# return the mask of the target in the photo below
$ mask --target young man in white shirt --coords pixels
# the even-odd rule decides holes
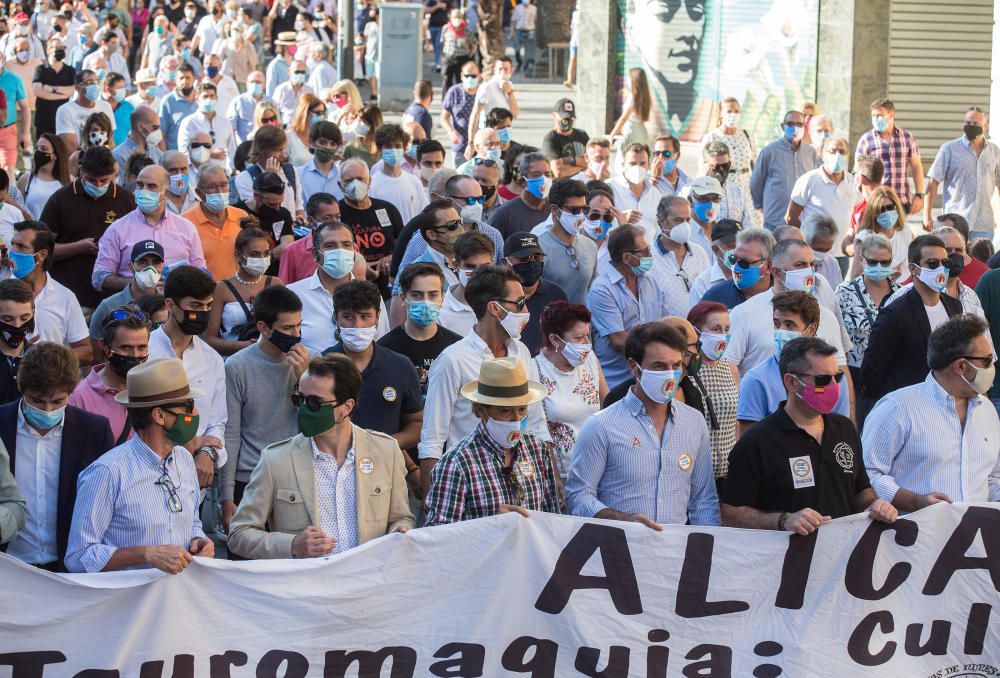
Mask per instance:
[[[477,92],[476,100],[469,118],[469,131],[468,138],[473,139],[480,128],[484,126],[486,116],[495,108],[503,108],[509,110],[515,120],[519,114],[519,106],[514,88],[510,81],[513,73],[513,67],[511,58],[507,56],[500,56],[494,62],[494,71],[493,78],[481,85]],[[468,159],[472,159],[472,150],[467,148],[464,155]]]
[[[455,242],[454,251],[454,262],[456,267],[458,283],[446,288],[438,321],[441,326],[461,336],[468,336],[477,322],[475,315],[465,298],[465,289],[471,275],[477,270],[494,263],[495,249],[493,241],[483,233],[477,232],[463,233]]]
[[[208,132],[213,144],[210,155],[211,159],[224,163],[227,170],[232,170],[232,160],[235,156],[236,143],[232,128],[226,117],[217,112],[218,100],[218,92],[216,86],[210,82],[205,81],[198,85],[196,95],[197,111],[183,119],[179,127],[177,149],[187,149],[192,135],[195,131]]]
[[[382,166],[380,171],[372,173],[369,191],[370,197],[387,201],[396,206],[404,223],[410,222],[428,203],[428,196],[419,178],[402,169],[405,151],[409,142],[409,137],[399,125],[390,124],[381,126],[375,133],[375,142],[382,159]]]
[[[60,106],[56,113],[56,132],[67,146],[67,152],[71,152],[79,148],[79,137],[82,126],[90,115],[96,112],[102,112],[106,114],[112,125],[112,130],[116,129],[114,114],[110,104],[101,97],[101,87],[99,79],[94,71],[84,69],[76,74],[74,81],[76,96]]]

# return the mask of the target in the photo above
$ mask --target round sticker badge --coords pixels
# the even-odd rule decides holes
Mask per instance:
[[[387,402],[395,402],[397,398],[397,392],[392,386],[388,386],[383,389],[382,393],[383,399]]]
[[[366,474],[370,474],[374,471],[375,465],[373,459],[367,457],[363,457],[359,460],[358,467],[361,473]]]
[[[519,468],[522,476],[526,478],[530,478],[534,476],[535,470],[533,463],[528,459],[523,459],[518,462]]]
[[[678,455],[677,462],[678,466],[682,471],[686,472],[690,471],[693,465],[693,459],[687,452],[683,452]]]

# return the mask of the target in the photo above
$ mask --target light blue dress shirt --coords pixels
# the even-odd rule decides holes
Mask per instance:
[[[338,183],[339,175],[338,166],[335,162],[329,174],[325,175],[316,167],[314,159],[298,168],[299,180],[303,193],[303,203],[306,203],[313,194],[324,192],[332,195],[339,201],[345,197]]]
[[[233,130],[237,143],[241,143],[249,138],[249,134],[253,126],[254,111],[259,103],[263,101],[270,101],[265,97],[256,100],[248,93],[243,93],[233,99],[230,104],[226,116]]]
[[[673,401],[661,438],[657,436],[655,427],[641,401],[630,389],[623,399],[589,418],[582,427],[573,450],[566,486],[566,501],[572,515],[591,517],[606,508],[632,514],[641,514],[665,524],[720,525],[720,512],[713,475],[710,438],[704,416],[698,411],[682,403]]]
[[[957,213],[966,218],[972,231],[992,231],[995,224],[990,200],[1000,184],[1000,146],[988,140],[978,156],[965,136],[948,142],[941,146],[935,159],[927,173],[928,178],[936,180],[942,184],[942,213]]]
[[[737,420],[742,421],[758,422],[777,411],[779,404],[790,397],[783,384],[777,357],[772,357],[751,369],[744,377],[739,385],[737,412]],[[834,410],[835,413],[850,417],[849,389],[845,381],[840,384],[840,396]]]
[[[802,142],[797,149],[793,149],[790,143],[782,137],[763,148],[755,163],[750,180],[750,188],[753,205],[757,208],[763,210],[764,226],[771,230],[785,223],[785,216],[795,182],[803,174],[819,166],[818,154],[812,145]]]
[[[266,84],[266,95],[271,100],[277,87],[290,80],[290,67],[289,63],[279,56],[275,56],[268,65],[265,72]]]
[[[197,110],[197,104],[195,100],[189,101],[180,97],[175,90],[162,99],[158,113],[160,118],[162,130],[167,150],[177,150],[178,135],[181,122]]]

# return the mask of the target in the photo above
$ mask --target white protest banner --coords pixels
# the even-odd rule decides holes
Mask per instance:
[[[64,577],[37,571],[4,556],[0,561],[0,677],[151,678],[459,677],[498,676],[642,678],[689,677],[907,677],[1000,675],[1000,629],[992,608],[1000,602],[1000,509],[990,505],[937,505],[887,526],[858,515],[824,525],[813,538],[792,537],[787,533],[675,526],[658,533],[641,525],[534,514],[528,520],[515,514],[393,535],[328,560],[233,562],[199,560],[177,577],[139,572]]]

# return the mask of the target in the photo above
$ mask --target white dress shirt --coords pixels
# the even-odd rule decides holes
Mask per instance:
[[[930,372],[924,382],[899,389],[884,396],[867,417],[862,435],[864,461],[873,489],[880,498],[891,501],[901,487],[918,494],[942,492],[955,502],[1000,501],[1000,419],[989,399],[981,394],[969,400],[964,426],[957,415],[955,398],[942,387]]]
[[[458,285],[453,285],[448,289],[443,300],[438,320],[439,325],[461,336],[466,336],[470,334],[476,322],[476,317],[470,306],[460,301],[453,295],[452,290]]]
[[[303,84],[296,93],[290,80],[277,86],[273,93],[272,100],[279,110],[282,124],[286,125],[290,125],[296,108],[302,95],[306,93],[316,94],[308,84]]]
[[[310,439],[314,465],[316,496],[321,529],[327,536],[336,538],[335,548],[329,555],[343,552],[357,546],[359,542],[357,511],[354,439],[342,465],[338,467],[335,455],[319,451],[313,438]]]
[[[57,547],[57,512],[59,477],[63,428],[62,422],[43,436],[26,422],[20,406],[17,415],[15,479],[20,493],[26,504],[27,514],[25,525],[8,544],[7,554],[30,564],[47,564],[58,560]]]
[[[89,331],[80,305],[75,295],[67,288],[53,279],[50,275],[46,275],[47,280],[42,290],[34,299],[35,309],[35,330],[27,335],[30,342],[47,341],[64,345],[68,345],[89,337]]]
[[[652,185],[648,177],[644,179],[643,191],[638,200],[633,193],[630,186],[623,176],[614,176],[606,182],[613,191],[615,207],[622,212],[636,210],[642,215],[638,225],[644,232],[648,243],[652,243],[658,231],[656,220],[656,210],[662,195],[659,190]]]
[[[227,156],[224,164],[227,172],[231,172],[233,159],[236,151],[236,142],[231,125],[223,114],[215,112],[211,120],[200,110],[183,119],[179,126],[178,133],[178,149],[187,155],[188,145],[192,136],[198,132],[208,133],[212,139],[212,147],[226,149]],[[195,177],[191,177],[191,182],[195,181]]]
[[[709,268],[709,259],[703,248],[697,245],[689,244],[683,258],[683,262],[678,264],[676,255],[664,248],[659,237],[651,244],[654,260],[654,264],[649,274],[657,279],[663,294],[663,315],[685,317],[690,309],[690,293],[693,281],[704,271]]]
[[[303,304],[301,334],[302,342],[307,348],[317,352],[321,352],[337,343],[335,336],[336,325],[333,321],[334,315],[333,295],[321,283],[318,270],[309,277],[288,285],[288,289],[296,293]],[[385,305],[380,299],[380,311],[377,326],[378,330],[376,340],[388,333],[390,329]]]
[[[226,396],[226,381],[223,361],[219,354],[198,336],[193,336],[191,344],[183,352],[181,356],[176,355],[167,334],[162,327],[151,332],[149,340],[149,358],[178,358],[182,360],[191,388],[200,390],[206,394],[194,400],[199,414],[198,436],[215,436],[221,441],[225,441],[225,431],[228,415]],[[228,456],[224,446],[218,449],[217,468],[224,466]]]
[[[836,222],[838,232],[830,253],[834,256],[844,256],[842,241],[848,230],[854,206],[860,201],[861,195],[855,186],[855,181],[852,173],[846,172],[839,183],[834,183],[823,168],[819,167],[804,174],[797,179],[791,192],[790,201],[803,208],[799,219],[803,223],[810,214],[817,213],[827,215]]]
[[[478,333],[472,331],[460,341],[446,348],[433,363],[428,375],[428,387],[425,401],[424,416],[418,449],[420,459],[430,458],[439,459],[446,449],[450,449],[462,439],[476,430],[481,420],[473,412],[471,401],[459,395],[461,387],[468,383],[479,379],[480,368],[484,360],[496,358]],[[506,346],[508,357],[517,357],[524,366],[529,380],[538,382],[539,378],[537,368],[527,347],[518,340],[508,339]],[[529,405],[527,430],[545,442],[551,441],[542,403]]]

